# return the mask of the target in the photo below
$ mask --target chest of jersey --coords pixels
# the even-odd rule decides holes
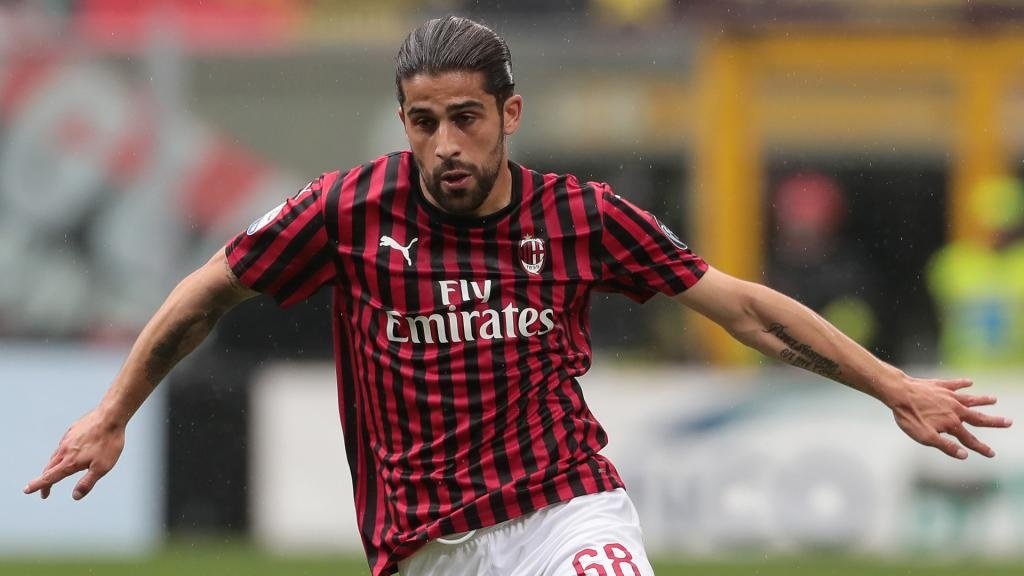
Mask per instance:
[[[378,330],[391,342],[446,343],[542,336],[555,329],[560,317],[577,312],[585,305],[590,269],[581,274],[575,258],[576,250],[586,247],[587,238],[576,234],[549,236],[546,229],[523,230],[518,226],[463,228],[445,224],[434,227],[413,226],[406,222],[392,222],[378,230],[353,239],[351,249],[342,253],[343,266],[348,271],[353,301],[382,320]],[[565,255],[573,256],[573,266],[566,266]]]

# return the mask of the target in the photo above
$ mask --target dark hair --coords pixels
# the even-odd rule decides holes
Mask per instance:
[[[505,41],[491,29],[470,19],[454,16],[447,16],[442,18],[430,20],[417,27],[406,37],[395,58],[397,98],[400,104],[404,104],[405,97],[401,82],[421,73],[433,75],[453,71],[480,71],[485,75],[485,91],[495,97],[500,108],[513,93],[514,87],[511,65],[511,56]]]

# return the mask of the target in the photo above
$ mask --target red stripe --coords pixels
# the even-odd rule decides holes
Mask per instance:
[[[292,234],[282,234],[273,240],[271,244],[252,264],[239,279],[243,285],[250,286],[278,259],[292,238]],[[311,205],[295,215],[295,221],[289,225],[289,229],[299,230],[318,215],[317,205]],[[277,222],[292,215],[294,210],[300,209],[290,201],[273,220]],[[239,246],[242,251],[247,251],[257,242],[258,234],[243,239]]]
[[[286,300],[288,304],[299,302],[305,299],[335,275],[334,263],[332,259],[304,281],[299,289]],[[325,229],[321,229],[292,259],[296,262],[307,262],[316,254],[328,248],[328,240]],[[333,179],[329,181],[325,179],[323,185],[318,191],[319,196],[315,205],[307,209],[323,215],[324,195],[333,183]],[[293,274],[283,273],[267,286],[267,293],[276,294],[282,286],[292,280]]]

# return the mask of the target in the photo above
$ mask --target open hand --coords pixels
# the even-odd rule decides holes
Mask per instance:
[[[996,404],[996,396],[967,394],[960,391],[972,385],[972,381],[965,379],[944,380],[940,379],[911,379],[891,405],[896,422],[906,434],[921,444],[934,447],[951,456],[960,459],[967,459],[968,449],[991,458],[996,452],[966,429],[965,423],[977,427],[1005,428],[1012,425],[1012,419],[985,414],[972,408]]]
[[[24,490],[25,495],[39,491],[43,500],[49,496],[52,486],[64,479],[83,470],[88,470],[74,488],[72,496],[76,500],[81,499],[91,491],[99,479],[112,469],[116,463],[124,447],[124,426],[111,423],[104,419],[98,411],[94,410],[75,422],[67,431],[40,476],[28,483]]]

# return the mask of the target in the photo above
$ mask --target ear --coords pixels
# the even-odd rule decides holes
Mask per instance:
[[[398,117],[404,126],[405,123],[405,117],[404,110],[402,106],[403,105],[399,105],[397,110],[398,116]]]
[[[517,94],[512,94],[505,102],[503,106],[503,131],[506,136],[514,134],[518,129],[521,117],[523,106],[523,99],[521,95]]]

